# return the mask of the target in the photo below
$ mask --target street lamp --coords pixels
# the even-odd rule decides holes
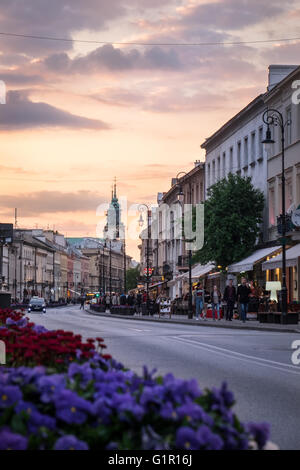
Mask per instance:
[[[192,251],[190,248],[188,251],[188,255],[189,277],[189,292],[188,313],[188,318],[191,319],[193,318],[192,295],[192,273],[191,275],[192,267]],[[176,178],[178,187],[179,187],[178,198],[179,201],[182,206],[184,213],[184,206],[183,208],[184,198],[184,194],[182,185],[179,180],[180,175],[187,175],[187,173],[185,172],[181,172],[177,174]],[[189,180],[189,190],[190,204],[192,204],[192,192],[191,183]]]
[[[281,240],[282,248],[282,278],[281,301],[281,312],[282,310],[281,322],[286,324],[287,316],[287,296],[286,273],[286,223],[285,200],[285,128],[291,124],[290,120],[285,121],[281,112],[276,109],[267,109],[263,114],[263,122],[267,125],[266,138],[261,142],[267,146],[276,143],[272,138],[270,127],[272,125],[279,126],[281,133],[281,142],[282,164],[282,174],[281,178],[282,184],[282,236]]]
[[[150,278],[149,273],[150,269],[149,254],[150,246],[149,248],[151,233],[151,211],[148,206],[147,204],[141,204],[138,209],[140,213],[141,212],[139,220],[139,226],[142,227],[144,223],[142,213],[146,208],[147,214],[147,235],[146,256],[146,309],[148,314],[150,314],[149,311],[149,284]]]

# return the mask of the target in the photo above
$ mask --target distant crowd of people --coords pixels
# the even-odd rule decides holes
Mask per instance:
[[[252,311],[257,312],[258,308],[259,298],[264,295],[264,290],[253,283],[253,281],[248,282],[246,278],[242,278],[241,283],[237,288],[233,285],[233,280],[230,279],[222,295],[219,288],[215,285],[212,291],[208,292],[204,287],[203,282],[199,281],[193,293],[192,305],[196,320],[207,319],[208,304],[211,306],[213,320],[221,320],[221,308],[223,308],[223,315],[226,321],[232,321],[235,307],[238,307],[239,316],[241,321],[246,322],[248,311]],[[151,315],[157,314],[163,317],[166,313],[170,318],[174,313],[178,313],[179,302],[188,301],[188,293],[181,298],[177,295],[175,299],[171,299],[163,292],[157,295],[149,292],[148,301],[146,291],[131,291],[127,294],[123,292],[119,293],[118,292],[101,294],[91,302],[104,306],[108,311],[111,307],[118,306],[126,306],[134,309],[135,313],[139,315],[143,313],[147,313]],[[80,298],[80,309],[84,308],[87,298],[84,296]]]
[[[255,286],[253,281],[247,282],[246,278],[243,277],[240,285],[236,288],[233,284],[233,280],[230,278],[222,296],[220,291],[216,285],[213,287],[213,291],[209,294],[204,288],[203,283],[199,282],[194,292],[196,312],[196,320],[202,319],[206,320],[207,303],[211,304],[213,320],[215,320],[217,315],[218,320],[220,320],[220,310],[222,304],[225,311],[225,319],[232,322],[234,309],[237,302],[239,309],[239,314],[241,322],[246,322],[249,305],[251,305],[253,310],[257,312],[258,309],[259,299],[264,294],[264,290],[257,286]]]

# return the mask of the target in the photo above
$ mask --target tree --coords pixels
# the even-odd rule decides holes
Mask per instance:
[[[135,289],[137,286],[138,280],[140,276],[140,268],[138,264],[135,268],[131,268],[127,270],[126,274],[127,288],[129,290]]]
[[[259,190],[254,188],[249,177],[244,178],[238,175],[229,174],[227,179],[223,179],[211,187],[208,191],[208,198],[205,202],[204,229],[204,246],[194,257],[195,261],[199,261],[204,264],[208,262],[213,262],[224,269],[230,264],[235,262],[249,255],[253,251],[260,230],[259,225],[262,221],[262,213],[264,206],[264,194]]]

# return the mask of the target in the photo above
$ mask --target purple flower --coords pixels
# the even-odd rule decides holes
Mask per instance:
[[[33,412],[38,410],[34,404],[22,400],[18,402],[18,403],[15,407],[15,412],[18,413],[24,411],[29,415]]]
[[[65,387],[65,379],[63,375],[59,374],[52,374],[54,375],[44,376],[40,377],[37,381],[38,390],[42,393],[40,398],[42,402],[47,403],[51,402],[53,399],[55,394],[57,393]]]
[[[81,364],[83,365],[76,363],[72,363],[69,367],[68,372],[68,376],[69,378],[73,378],[77,375],[79,375],[83,384],[86,384],[93,379],[93,372],[89,364],[87,363]]]
[[[267,423],[262,422],[264,423],[257,423],[259,424],[253,423],[248,423],[247,428],[248,432],[250,432],[253,436],[255,441],[257,442],[259,449],[263,449],[263,448],[267,442],[270,436],[270,425]]]
[[[33,327],[33,331],[34,331],[38,334],[44,333],[48,331],[44,326],[40,325],[36,325]]]
[[[197,434],[192,428],[185,426],[178,429],[176,435],[176,449],[194,450],[198,450],[199,448],[199,440]]]
[[[23,385],[24,384],[28,384],[32,382],[34,382],[40,377],[44,375],[46,370],[45,367],[41,366],[37,366],[33,368],[24,367],[20,367],[16,369],[15,368],[9,369],[9,382],[11,383]]]
[[[162,405],[160,412],[160,416],[165,419],[170,420],[175,420],[179,417],[178,416],[177,410],[176,410],[171,402],[167,402]]]
[[[27,446],[27,439],[24,437],[18,434],[12,433],[10,430],[6,429],[2,429],[0,432],[0,450],[26,450]]]
[[[110,422],[110,418],[112,411],[108,405],[107,407],[107,402],[105,398],[101,397],[94,402],[92,406],[92,414],[94,414],[97,418],[98,423],[108,424]]]
[[[200,447],[200,448],[204,448],[206,450],[221,450],[225,444],[219,435],[213,433],[211,429],[208,426],[204,425],[197,430],[197,436]]]
[[[144,406],[150,404],[148,403],[153,403],[160,404],[164,401],[165,389],[162,385],[157,385],[150,387],[151,386],[146,386],[143,390],[140,399],[140,404]]]
[[[22,393],[18,387],[17,386],[9,385],[0,385],[0,409],[9,407],[17,403],[22,399]]]
[[[80,440],[78,440],[75,436],[71,435],[65,435],[57,440],[54,447],[54,450],[87,450],[89,449],[88,445],[84,442]]]
[[[30,415],[28,423],[28,428],[29,432],[34,434],[36,433],[43,428],[49,429],[51,430],[55,430],[56,426],[56,421],[53,417],[42,414],[39,412],[34,410]]]
[[[177,412],[179,419],[183,419],[185,418],[189,421],[200,421],[211,426],[213,425],[213,419],[204,411],[202,407],[192,402],[191,403],[185,404],[177,408]]]
[[[83,424],[87,418],[87,414],[92,414],[93,409],[91,403],[84,399],[80,397],[75,393],[70,390],[65,389],[56,394],[55,398],[56,416],[61,420],[69,424]]]

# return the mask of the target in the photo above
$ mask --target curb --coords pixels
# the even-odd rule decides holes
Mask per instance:
[[[112,314],[100,313],[93,312],[85,309],[85,312],[91,315],[107,318],[116,318],[128,320],[136,320],[148,322],[165,323],[177,324],[198,326],[213,327],[227,329],[235,329],[244,330],[265,331],[285,333],[300,333],[300,329],[295,329],[291,328],[287,329],[282,329],[274,327],[267,327],[251,326],[235,325],[219,324],[208,322],[197,322],[193,320],[191,321],[162,318],[158,318],[137,316],[128,316]]]

